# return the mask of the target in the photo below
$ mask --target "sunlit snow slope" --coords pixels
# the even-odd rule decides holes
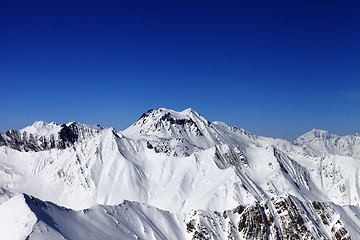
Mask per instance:
[[[359,223],[360,209],[360,182],[359,135],[340,137],[318,130],[314,130],[300,137],[295,142],[256,136],[242,129],[231,127],[221,122],[210,122],[194,110],[188,109],[180,112],[162,108],[146,112],[134,124],[124,131],[72,122],[61,125],[54,123],[37,122],[19,131],[11,130],[0,134],[0,210],[5,217],[17,209],[25,209],[11,216],[0,219],[21,230],[11,235],[11,227],[0,228],[0,235],[3,231],[12,239],[63,239],[217,239],[264,239],[289,239],[299,237],[303,239],[356,239],[360,237]]]
[[[312,149],[312,151],[318,154],[325,153],[340,155],[344,156],[348,156],[360,159],[360,135],[358,134],[343,136],[339,136],[335,135],[323,130],[318,130],[314,129],[309,132],[301,136],[295,140],[295,144],[301,145],[301,146]]]

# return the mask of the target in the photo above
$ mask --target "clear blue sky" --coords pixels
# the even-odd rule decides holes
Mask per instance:
[[[245,129],[259,135],[292,139],[314,128],[324,129],[342,135],[360,132],[360,1],[15,1],[5,0],[0,2],[0,79],[1,83],[0,106],[0,131],[22,128],[37,120],[61,123],[72,121],[109,126],[122,130],[129,126],[149,109],[163,107],[180,110],[191,107],[211,121],[219,120]]]

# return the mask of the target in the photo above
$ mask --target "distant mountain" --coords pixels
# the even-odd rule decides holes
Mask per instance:
[[[314,129],[301,136],[294,141],[295,144],[303,146],[310,149],[314,152],[318,154],[325,153],[339,155],[344,156],[348,156],[360,159],[360,136],[358,133],[353,135],[341,136],[329,133],[328,131]]]
[[[52,123],[48,123],[41,121],[37,121],[32,125],[18,131],[14,130],[10,130],[4,133],[0,133],[0,146],[8,146],[14,149],[21,151],[40,151],[49,150],[55,148],[59,149],[63,149],[72,145],[76,141],[81,141],[95,135],[97,133],[103,129],[102,127],[98,126],[91,126],[75,122],[71,122],[67,124],[59,125],[53,122]]]
[[[257,136],[236,127],[232,127],[220,122],[210,122],[194,110],[188,109],[181,112],[161,108],[146,112],[132,125],[124,131],[72,122],[65,124],[38,122],[19,131],[11,130],[0,134],[0,222],[5,224],[0,233],[10,239],[114,239],[315,239],[356,239],[360,237],[360,182],[359,139],[358,135],[340,137],[318,130],[314,130],[300,137],[294,142]]]

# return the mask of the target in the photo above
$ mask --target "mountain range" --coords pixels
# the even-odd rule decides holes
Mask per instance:
[[[21,130],[10,130],[0,134],[0,234],[6,239],[360,239],[360,135],[338,136],[322,130],[314,129],[293,141],[257,136],[237,127],[232,127],[222,122],[210,122],[193,109],[187,109],[181,112],[161,108],[147,111],[132,125],[124,131],[73,122],[61,125],[39,121]]]

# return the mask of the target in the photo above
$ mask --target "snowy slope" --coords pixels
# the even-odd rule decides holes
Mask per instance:
[[[44,202],[38,199],[25,195],[25,198],[29,208],[36,215],[37,221],[33,227],[33,231],[29,234],[28,239],[124,239],[184,239],[185,231],[180,227],[181,222],[168,212],[163,211],[159,209],[135,202],[125,201],[118,205],[112,206],[104,206],[98,205],[91,208],[79,211],[63,208],[49,202]]]
[[[10,130],[4,133],[0,133],[0,146],[7,146],[20,151],[42,151],[56,148],[61,149],[68,147],[75,142],[85,140],[101,131],[103,128],[97,125],[93,126],[72,122],[65,124],[59,125],[53,122],[52,123],[48,123],[41,121],[37,121],[32,125],[18,131],[16,130]]]
[[[349,236],[360,236],[357,211],[360,204],[360,164],[357,157],[359,153],[356,135],[346,142],[348,147],[329,151],[334,135],[317,137],[319,144],[314,146],[314,139],[305,134],[293,143],[283,139],[275,139],[257,136],[236,127],[231,127],[221,122],[210,122],[194,110],[188,109],[181,112],[160,108],[143,114],[138,121],[124,131],[72,122],[61,125],[53,123],[37,122],[19,131],[13,130],[0,134],[0,204],[4,205],[24,193],[29,205],[29,195],[36,197],[38,202],[51,201],[49,209],[53,209],[51,213],[28,206],[38,219],[30,239],[58,238],[85,239],[91,231],[101,231],[91,226],[89,215],[83,214],[81,210],[88,209],[104,228],[110,229],[115,220],[105,218],[104,208],[113,208],[124,201],[128,204],[135,200],[136,205],[129,216],[121,214],[115,218],[124,225],[131,225],[129,221],[151,213],[144,213],[145,206],[155,211],[163,221],[150,224],[142,219],[138,225],[110,231],[130,239],[138,238],[187,239],[206,231],[212,239],[224,238],[230,234],[230,228],[218,224],[234,225],[238,231],[233,234],[234,239],[260,238],[259,231],[265,231],[270,239],[287,236],[286,229],[292,224],[315,238],[332,238],[339,229],[344,228]],[[192,222],[205,221],[205,216],[215,217],[218,212],[229,214],[240,206],[252,209],[261,215],[251,214],[246,217],[250,222],[241,223],[242,228],[236,227],[244,216],[240,213],[230,219],[222,216],[214,229],[209,224],[202,231],[195,223],[193,231],[184,228],[184,224],[195,209],[201,215]],[[321,215],[316,213],[314,201],[324,207],[321,211],[332,212],[331,223],[323,223]],[[259,216],[266,216],[261,223],[266,225],[256,233],[248,231]],[[60,229],[56,229],[50,224],[62,225],[61,214],[74,219],[74,223],[65,225]],[[286,223],[296,213],[306,224],[302,227],[300,222]],[[84,230],[83,236],[71,232],[72,225]],[[173,231],[160,228],[159,223],[174,227]],[[268,218],[275,218],[273,227],[267,223]],[[20,218],[29,219],[29,227],[32,218],[21,214]],[[49,235],[40,235],[48,228]],[[117,238],[101,234],[105,238]],[[321,146],[327,146],[325,153]],[[44,220],[43,215],[51,217]],[[288,216],[281,221],[283,215]],[[266,204],[269,210],[264,210]]]
[[[344,156],[348,156],[360,159],[360,136],[358,133],[353,135],[341,136],[329,133],[328,131],[314,129],[301,136],[294,141],[295,144],[311,149],[315,153],[319,155],[322,153],[334,154]]]
[[[65,208],[49,202],[45,202],[28,195],[18,195],[7,202],[5,207],[0,206],[2,224],[0,229],[4,238],[9,239],[31,239],[35,240],[46,239],[347,239],[359,237],[360,221],[356,216],[360,214],[360,207],[341,207],[334,204],[317,202],[303,203],[293,196],[279,197],[275,199],[244,205],[240,205],[235,208],[221,212],[217,211],[194,210],[187,213],[175,214],[147,205],[130,201],[125,201],[120,204],[111,206],[97,205],[90,208],[77,211]],[[12,221],[3,221],[6,217]]]
[[[10,198],[5,202],[0,205],[0,231],[2,239],[12,239],[16,240],[25,239],[32,231],[35,224],[37,220],[35,214],[30,210],[25,201],[23,195],[15,195]]]

